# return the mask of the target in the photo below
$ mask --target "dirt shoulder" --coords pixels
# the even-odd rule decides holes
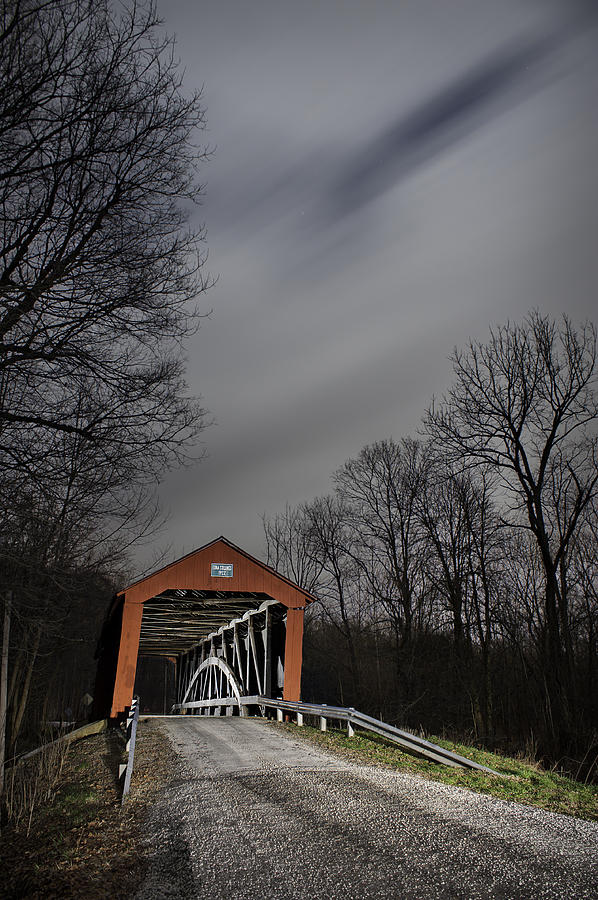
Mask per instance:
[[[86,738],[70,746],[65,762],[59,788],[53,802],[34,810],[28,835],[26,818],[22,819],[17,830],[10,827],[3,829],[0,842],[3,878],[0,893],[9,900],[20,898],[103,898],[129,897],[134,893],[146,869],[142,841],[145,823],[150,807],[177,772],[179,764],[167,738],[153,720],[141,722],[138,732],[131,792],[122,810],[115,774],[122,751],[122,742],[111,732]]]

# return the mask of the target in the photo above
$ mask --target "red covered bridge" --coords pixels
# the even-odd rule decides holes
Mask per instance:
[[[116,595],[109,610],[100,641],[96,690],[96,713],[102,716],[118,717],[131,705],[138,657],[150,655],[170,658],[176,661],[177,705],[178,710],[201,711],[242,710],[238,697],[256,695],[293,701],[300,700],[304,609],[316,598],[222,536],[132,584]]]

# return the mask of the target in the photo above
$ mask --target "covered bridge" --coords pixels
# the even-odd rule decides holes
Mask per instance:
[[[200,711],[210,707],[228,706],[242,695],[257,695],[294,701],[300,699],[304,610],[315,597],[223,537],[215,540],[130,585],[114,597],[103,628],[98,650],[98,667],[95,696],[96,713],[101,716],[119,717],[132,702],[138,656],[163,656],[176,661],[177,705],[178,710]]]

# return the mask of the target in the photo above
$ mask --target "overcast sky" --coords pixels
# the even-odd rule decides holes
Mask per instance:
[[[534,305],[546,313],[598,320],[598,19],[590,2],[535,0],[170,0],[158,4],[169,32],[176,34],[188,89],[203,87],[208,126],[204,138],[216,151],[203,172],[207,193],[201,216],[208,228],[209,270],[220,279],[202,303],[213,311],[189,346],[188,380],[216,421],[203,435],[208,458],[197,467],[169,475],[161,495],[172,517],[166,530],[147,551],[143,563],[170,544],[170,559],[223,534],[253,554],[263,556],[261,517],[329,491],[331,473],[369,442],[414,434],[433,394],[441,395],[451,382],[450,352],[471,337],[485,339],[490,324],[521,319]]]

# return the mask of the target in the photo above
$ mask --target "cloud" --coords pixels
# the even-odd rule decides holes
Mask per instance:
[[[394,186],[399,180],[504,109],[507,104],[518,102],[537,77],[537,68],[554,46],[554,39],[548,39],[527,44],[523,47],[504,51],[476,66],[406,115],[401,114],[398,119],[344,164],[341,177],[331,186],[321,211],[324,225],[354,213]]]

